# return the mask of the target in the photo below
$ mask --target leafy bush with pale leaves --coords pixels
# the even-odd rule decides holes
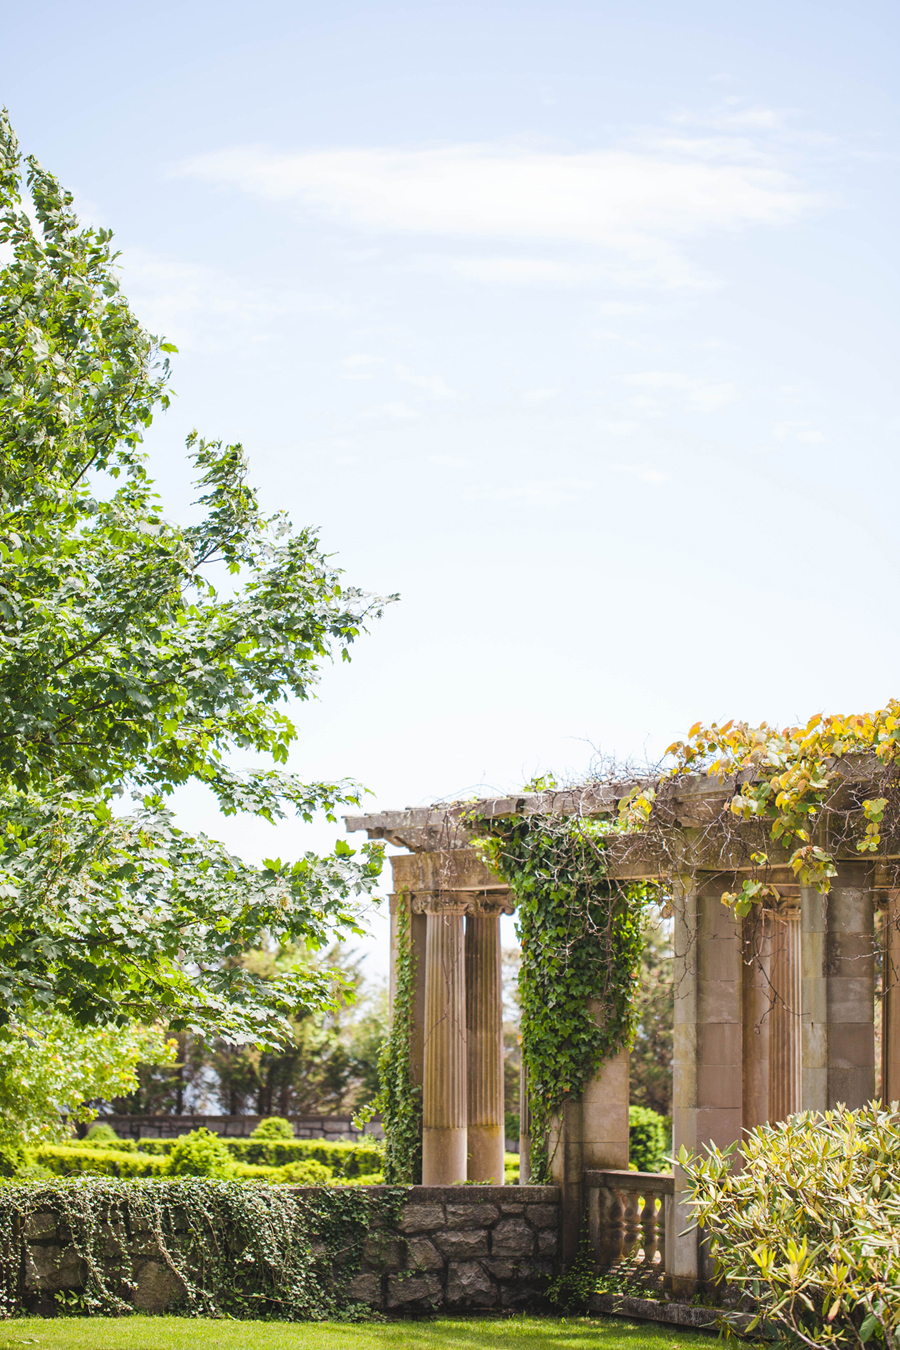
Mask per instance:
[[[882,1111],[877,1103],[855,1111],[840,1107],[823,1115],[811,1112],[751,1131],[742,1145],[742,1170],[732,1170],[736,1146],[701,1157],[681,1150],[678,1161],[689,1178],[696,1215],[711,1244],[721,1277],[755,1299],[761,1321],[770,1322],[789,1343],[834,1350],[878,1344],[894,1350],[900,1338],[900,1119],[895,1102],[893,1111]]]
[[[288,1119],[278,1116],[270,1116],[262,1119],[253,1130],[250,1137],[259,1140],[278,1140],[294,1138],[294,1130]]]

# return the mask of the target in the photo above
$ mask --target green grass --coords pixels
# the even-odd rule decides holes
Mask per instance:
[[[132,1316],[124,1318],[15,1319],[0,1325],[0,1350],[18,1350],[27,1346],[37,1350],[408,1350],[516,1350],[687,1350],[688,1345],[712,1349],[708,1335],[614,1319],[513,1317],[356,1324],[326,1323],[285,1323]]]

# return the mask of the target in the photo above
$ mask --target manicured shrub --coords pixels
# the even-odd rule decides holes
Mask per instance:
[[[649,1108],[632,1105],[629,1109],[629,1159],[633,1170],[648,1172],[671,1172],[671,1125],[668,1119]]]
[[[288,1184],[311,1186],[327,1185],[334,1180],[334,1175],[331,1169],[313,1159],[308,1159],[291,1163],[279,1169],[281,1181]]]
[[[281,1139],[294,1139],[293,1127],[285,1117],[273,1116],[262,1119],[253,1130],[250,1137],[254,1139],[268,1140]]]
[[[219,1137],[204,1127],[200,1127],[176,1140],[168,1156],[168,1167],[171,1176],[195,1176],[223,1178],[231,1173],[232,1161],[228,1151]]]
[[[691,1183],[694,1208],[725,1280],[750,1295],[758,1307],[760,1320],[770,1323],[787,1343],[834,1350],[871,1344],[895,1347],[900,1326],[900,1116],[872,1105],[853,1112],[842,1107],[824,1114],[806,1113],[751,1131],[741,1146],[743,1160],[739,1171],[732,1168],[735,1145],[723,1151],[710,1147],[706,1158],[681,1151],[678,1159]]]
[[[113,1146],[121,1140],[111,1125],[104,1122],[97,1122],[92,1124],[86,1134],[84,1142],[89,1142],[95,1145]]]
[[[98,1147],[82,1147],[70,1145],[37,1145],[33,1151],[35,1163],[60,1177],[72,1177],[82,1175],[117,1177],[157,1177],[166,1175],[169,1170],[169,1159]]]
[[[374,1141],[359,1144],[348,1141],[339,1141],[284,1139],[237,1139],[220,1137],[220,1142],[234,1161],[260,1166],[281,1167],[291,1163],[311,1159],[326,1166],[339,1178],[370,1177],[383,1171],[383,1153]],[[142,1139],[138,1145],[141,1153],[168,1156],[184,1136],[177,1139]]]

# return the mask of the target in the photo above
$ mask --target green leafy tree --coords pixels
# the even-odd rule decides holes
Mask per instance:
[[[70,1136],[72,1124],[91,1120],[96,1116],[95,1102],[126,1092],[137,1084],[137,1064],[152,1058],[160,1062],[171,1059],[175,1049],[158,1030],[135,1026],[81,1027],[59,1010],[36,1014],[27,1025],[12,1024],[0,1040],[0,1143],[52,1141]]]
[[[378,846],[355,853],[342,841],[331,855],[250,867],[214,841],[182,831],[164,805],[171,790],[193,779],[207,785],[226,814],[249,810],[274,822],[294,810],[304,819],[357,797],[350,782],[306,783],[282,769],[296,733],[284,700],[309,698],[323,660],[347,650],[379,603],[345,587],[309,529],[294,533],[283,515],[266,516],[248,480],[243,448],[189,437],[188,451],[198,477],[201,520],[182,528],[166,518],[149,476],[140,440],[156,409],[167,406],[170,346],[143,331],[120,292],[109,231],[79,226],[70,195],[33,159],[23,161],[5,115],[0,122],[0,245],[9,259],[0,270],[0,795],[4,824],[0,855],[0,1024],[23,1023],[40,1008],[59,1007],[80,1024],[164,1019],[176,1032],[189,1027],[236,1039],[279,1043],[298,1010],[334,1003],[334,979],[302,965],[265,977],[237,959],[264,939],[309,950],[327,947],[336,931],[358,931],[354,896],[372,886],[381,866]],[[267,757],[276,765],[237,773],[233,753]],[[127,817],[111,810],[121,793],[139,804]]]

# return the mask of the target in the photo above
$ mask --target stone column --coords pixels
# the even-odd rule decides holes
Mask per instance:
[[[389,895],[391,956],[389,978],[389,1005],[392,1018],[396,985],[397,959],[397,938],[398,918],[402,907],[406,907],[409,919],[409,932],[413,973],[413,991],[410,1034],[410,1075],[412,1086],[422,1089],[424,1078],[425,982],[427,918],[425,913],[417,911],[408,892],[398,887],[397,893]]]
[[[520,1103],[519,1112],[520,1125],[519,1132],[519,1184],[524,1185],[528,1183],[531,1174],[530,1163],[531,1139],[532,1124],[527,1071],[523,1055],[520,1066],[520,1092],[519,1099]]]
[[[740,1139],[742,1126],[742,934],[740,925],[721,901],[721,893],[733,886],[733,877],[700,872],[693,882],[687,877],[674,887],[674,976],[675,1010],[673,1082],[673,1139],[676,1156],[682,1144],[697,1152],[706,1141],[723,1147]],[[710,1275],[688,1207],[684,1176],[676,1162],[673,1201],[667,1237],[668,1284],[677,1297],[692,1297]]]
[[[863,1105],[874,1097],[874,897],[871,884],[872,864],[864,862],[840,863],[827,896],[805,887],[801,894],[802,1048],[802,1109],[823,1111],[842,1103],[853,1109]]]
[[[467,1049],[468,1180],[503,1185],[505,1153],[501,962],[499,906],[488,901],[474,900],[466,921],[465,944],[465,986]]]
[[[888,1108],[894,1101],[900,1101],[900,892],[894,891],[889,894],[883,918],[883,986],[882,1009],[882,1103]]]
[[[796,910],[781,913],[772,917],[771,957],[772,1007],[771,1015],[769,1075],[769,1120],[782,1121],[801,1110],[801,1019],[800,912]]]
[[[551,1119],[548,1144],[551,1181],[561,1187],[561,1259],[567,1266],[577,1254],[583,1211],[583,1170],[588,1169],[628,1170],[629,1054],[624,1050],[604,1063],[585,1086],[583,1096],[566,1102],[560,1115]]]
[[[743,1079],[742,1090],[742,1130],[749,1130],[766,1122],[769,1118],[770,1082],[770,1056],[773,1004],[771,976],[772,916],[756,907],[743,921],[743,1023],[742,1046]]]
[[[467,1180],[467,1078],[464,931],[465,899],[452,894],[415,897],[414,906],[427,910],[425,980],[424,1088],[423,1095],[423,1185],[449,1185]]]

